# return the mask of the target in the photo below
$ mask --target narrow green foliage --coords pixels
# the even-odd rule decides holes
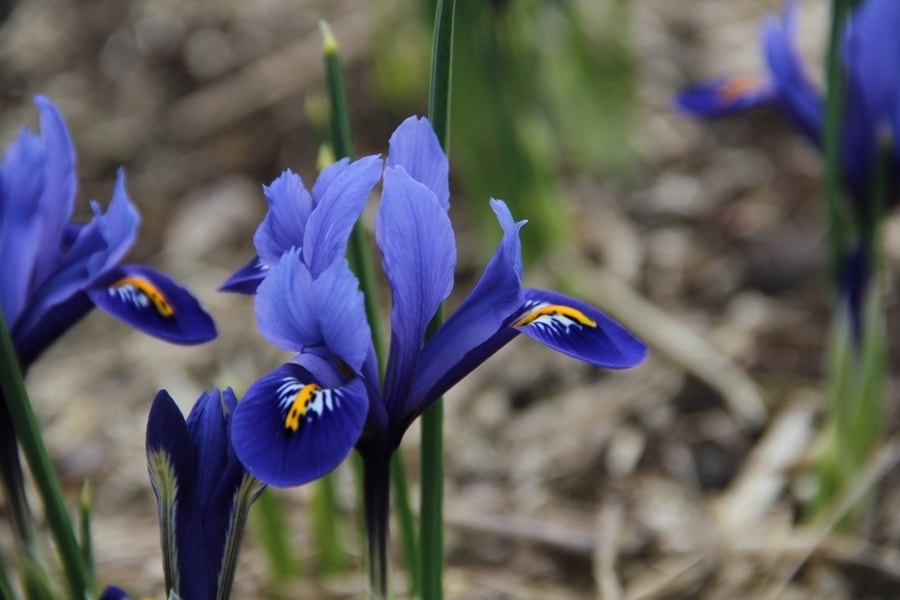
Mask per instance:
[[[293,548],[287,534],[288,529],[283,507],[272,490],[266,489],[259,496],[252,511],[258,540],[267,558],[267,563],[274,580],[279,583],[285,582],[296,576],[298,572],[298,561],[293,552]]]
[[[13,346],[4,318],[0,314],[0,392],[5,400],[24,455],[43,502],[47,521],[59,553],[71,597],[79,600],[94,593],[89,584],[92,578],[83,560],[81,549],[76,539],[72,523],[64,502],[62,493],[41,435],[39,426],[26,391]]]
[[[837,289],[840,285],[851,232],[852,221],[848,213],[847,204],[842,196],[841,176],[842,168],[840,142],[845,105],[845,75],[840,55],[842,25],[850,7],[848,0],[832,0],[832,10],[827,57],[826,74],[827,94],[825,104],[824,165],[824,188],[829,250],[829,262],[832,279]]]
[[[2,553],[0,553],[0,600],[14,600],[15,598],[11,582]]]
[[[421,587],[418,543],[412,508],[410,504],[410,495],[406,469],[401,455],[398,450],[392,457],[391,476],[391,484],[395,506],[395,512],[399,522],[402,552],[408,580],[409,589],[409,595],[412,599],[421,597]]]
[[[350,566],[342,542],[344,538],[340,522],[340,515],[336,489],[336,480],[337,472],[333,472],[315,482],[312,508],[313,516],[313,532],[319,554],[318,561],[323,574],[332,575],[345,571]]]
[[[91,530],[91,512],[92,508],[91,504],[90,487],[86,481],[82,488],[82,492],[80,500],[80,542],[83,561],[87,568],[89,574],[94,574],[94,568],[93,541]],[[92,581],[91,587],[93,587]]]
[[[443,596],[444,547],[443,538],[443,495],[444,491],[443,456],[443,399],[441,398],[423,413],[421,421],[420,478],[421,491],[420,499],[419,555],[420,567],[419,584],[421,597],[431,600],[440,600]],[[455,0],[438,0],[435,16],[434,36],[429,103],[429,119],[444,151],[448,153],[450,132],[450,108],[452,84],[453,42],[455,14]],[[444,321],[443,306],[440,305],[426,332],[426,339],[430,338]]]

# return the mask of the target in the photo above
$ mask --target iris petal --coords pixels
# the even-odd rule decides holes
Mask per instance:
[[[300,485],[323,476],[338,466],[350,451],[358,439],[366,418],[369,403],[362,380],[354,379],[340,388],[321,387],[312,373],[295,364],[287,364],[265,376],[252,385],[236,408],[232,419],[231,432],[233,445],[239,459],[252,474],[264,483],[279,487]]]
[[[754,75],[739,75],[720,79],[693,86],[681,92],[676,96],[676,103],[681,110],[699,117],[717,117],[729,115],[755,107],[770,104],[774,99],[774,90],[768,82]]]
[[[39,200],[43,190],[46,158],[40,138],[24,128],[16,140],[6,151],[0,169],[0,305],[10,326],[16,321],[24,310],[28,294],[33,283],[32,274],[36,255],[41,244],[38,214]]]
[[[313,190],[313,197],[316,203],[315,209],[309,216],[303,239],[303,258],[315,278],[338,258],[344,256],[351,231],[362,212],[370,193],[380,178],[383,164],[379,156],[367,156],[350,163],[345,159],[324,169],[317,180]]]
[[[423,184],[435,194],[438,201],[445,211],[449,209],[449,165],[448,160],[428,119],[412,116],[403,121],[389,139],[389,150],[386,167],[402,166],[412,178]]]
[[[392,335],[385,394],[386,399],[405,396],[427,326],[441,303],[451,293],[456,259],[454,234],[446,211],[438,202],[433,192],[415,180],[401,167],[388,168],[384,172],[384,189],[376,223],[376,240],[382,252],[384,269],[391,286],[392,294],[391,328]]]
[[[269,267],[258,255],[250,261],[233,273],[222,285],[218,291],[246,294],[250,295],[255,294],[258,287],[268,273]]]
[[[310,346],[324,345],[336,356],[349,365],[354,372],[359,372],[366,358],[372,340],[366,317],[362,294],[358,288],[358,282],[344,259],[337,261],[315,279],[300,258],[299,251],[295,250],[285,254],[259,287],[255,305],[260,333],[273,344],[287,350],[301,351]]]
[[[306,225],[313,208],[313,199],[307,191],[300,177],[289,170],[287,170],[268,186],[263,189],[270,208],[254,235],[254,243],[259,256],[266,265],[273,266],[278,262],[282,254],[293,247],[300,248],[303,242]]]
[[[202,308],[197,300],[183,287],[167,276],[148,267],[132,265],[125,265],[109,272],[104,278],[102,287],[89,290],[88,295],[95,305],[111,315],[144,332],[164,340],[180,344],[198,344],[216,338],[216,330],[213,320]]]
[[[646,356],[646,346],[618,323],[588,304],[552,291],[525,289],[524,293],[525,303],[520,313],[515,316],[511,326],[526,335],[558,351],[596,366],[613,369],[628,368],[640,363]]]
[[[487,342],[501,330],[509,319],[522,305],[521,274],[521,249],[518,232],[525,221],[515,222],[504,202],[492,199],[491,204],[504,231],[504,236],[476,285],[460,306],[427,343],[421,351],[410,392],[402,407],[396,407],[400,414],[407,414],[416,406],[435,397],[434,390],[447,388],[489,356],[485,353],[474,365],[466,356]],[[467,369],[464,373],[455,367],[460,364],[465,364]],[[454,373],[453,382],[447,381],[447,374]]]
[[[46,97],[38,95],[34,100],[40,111],[40,121],[41,135],[47,158],[43,192],[41,197],[40,208],[42,226],[41,239],[45,241],[39,248],[33,277],[35,282],[41,282],[49,276],[60,256],[63,233],[74,209],[75,194],[77,185],[75,167],[76,156],[72,141],[63,119],[57,108]]]
[[[770,16],[763,25],[763,45],[770,73],[777,97],[791,118],[809,140],[821,148],[822,138],[823,101],[821,96],[810,83],[801,59],[794,46],[792,38],[796,27],[796,3],[789,3],[781,20]]]

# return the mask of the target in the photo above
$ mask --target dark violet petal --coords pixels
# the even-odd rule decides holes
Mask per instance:
[[[367,156],[348,164],[345,159],[327,167],[321,173],[313,189],[314,208],[307,223],[303,241],[303,258],[315,278],[337,259],[345,255],[350,234],[359,217],[372,190],[380,178],[383,164],[379,156]]]
[[[763,25],[763,46],[776,96],[789,116],[806,137],[816,145],[822,147],[823,100],[821,96],[811,84],[801,59],[794,46],[792,38],[795,30],[796,12],[796,3],[788,3],[782,20],[770,16]]]
[[[94,304],[85,292],[77,292],[42,315],[40,319],[33,321],[30,328],[22,327],[22,320],[11,332],[19,364],[25,372],[38,356],[94,308]]]
[[[190,433],[180,410],[166,390],[160,390],[154,399],[149,412],[146,436],[146,448],[148,455],[152,452],[162,452],[169,456],[178,480],[179,487],[188,491],[192,486],[194,479],[194,459],[193,446]]]
[[[99,308],[139,330],[172,343],[188,345],[208,342],[216,337],[215,323],[189,291],[164,274],[148,267],[132,265],[125,265],[109,272],[103,281],[103,285],[88,292],[90,298]]]
[[[312,374],[296,364],[287,364],[265,376],[251,386],[235,410],[231,423],[231,437],[237,456],[251,474],[266,484],[278,487],[296,486],[319,478],[339,465],[357,442],[367,415],[368,402],[363,383],[358,378],[339,388],[321,388]]]
[[[525,222],[515,222],[507,207],[502,201],[492,200],[491,204],[504,231],[504,236],[477,284],[460,306],[454,313],[425,345],[420,355],[409,396],[399,405],[395,405],[392,409],[395,415],[407,414],[412,406],[421,404],[423,398],[432,396],[430,392],[455,366],[467,360],[466,355],[487,342],[500,330],[522,305],[521,274],[521,248],[517,232]],[[487,359],[487,354],[479,359]]]
[[[98,600],[131,600],[129,595],[121,589],[116,586],[111,585],[106,587],[100,595]]]
[[[771,104],[774,99],[774,90],[768,82],[755,75],[739,75],[722,78],[690,87],[680,92],[676,97],[676,104],[683,111],[698,117],[710,118],[734,114],[754,107]]]
[[[167,584],[170,588],[178,589],[183,560],[195,561],[195,549],[191,547],[182,548],[181,540],[191,536],[192,531],[188,531],[191,517],[196,512],[190,504],[195,475],[193,447],[189,432],[182,415],[176,404],[165,390],[160,390],[153,402],[149,415],[146,436],[146,451],[149,475],[157,500],[164,571]]]
[[[278,347],[299,352],[310,346],[324,345],[358,374],[366,358],[371,340],[362,294],[359,290],[358,282],[344,259],[336,261],[317,278],[313,279],[308,268],[301,262],[298,251],[287,252],[259,287],[255,305],[259,329],[265,338]]]
[[[34,100],[40,111],[41,136],[47,157],[44,185],[40,203],[42,226],[41,238],[43,242],[39,248],[34,276],[35,282],[41,282],[49,276],[60,256],[64,231],[73,212],[77,182],[75,168],[76,156],[72,141],[62,116],[56,107],[46,97],[38,95]]]
[[[201,506],[208,503],[217,482],[223,475],[228,457],[229,445],[225,408],[221,392],[217,388],[203,393],[194,404],[186,421],[193,446],[193,454],[196,458],[196,466],[195,497]],[[221,535],[224,539],[224,530]]]
[[[313,200],[299,176],[287,169],[284,173],[264,189],[269,206],[268,212],[255,232],[254,243],[259,256],[266,265],[273,266],[278,262],[282,254],[292,248],[300,248],[303,244],[305,228],[313,207]]]
[[[430,190],[415,180],[401,167],[389,168],[384,171],[384,188],[376,222],[376,241],[382,252],[384,270],[390,283],[392,294],[391,329],[392,335],[386,382],[386,398],[402,397],[406,394],[427,327],[440,304],[451,293],[456,260],[455,240],[449,217]]]
[[[387,167],[402,166],[412,178],[423,184],[435,194],[438,201],[445,211],[449,209],[449,162],[428,119],[412,116],[403,121],[391,136],[389,143],[389,151],[386,163]]]
[[[636,365],[644,360],[647,350],[646,346],[621,325],[590,305],[580,301],[552,291],[525,289],[524,294],[525,304],[510,325],[526,335],[558,351],[596,366],[613,369],[629,368]]]
[[[219,289],[219,291],[245,294],[250,295],[255,294],[258,287],[268,273],[269,267],[257,256],[233,273]]]

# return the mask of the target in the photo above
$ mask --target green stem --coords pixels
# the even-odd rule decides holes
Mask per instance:
[[[15,598],[11,582],[8,575],[5,562],[3,559],[2,553],[0,553],[0,600],[14,600]]]
[[[391,481],[395,502],[395,510],[399,523],[400,534],[403,557],[408,579],[410,598],[420,598],[421,589],[419,555],[414,516],[410,503],[410,495],[406,469],[400,452],[396,451],[392,456]]]
[[[262,546],[273,580],[279,583],[284,583],[294,577],[298,569],[298,563],[288,538],[284,507],[272,489],[266,489],[259,496],[253,510],[258,542]]]
[[[368,456],[363,459],[364,467],[364,505],[366,528],[366,598],[370,600],[390,600],[389,508],[390,488],[390,473],[391,463],[388,457]]]
[[[332,472],[316,481],[313,502],[313,511],[314,515],[313,532],[319,552],[319,564],[324,575],[334,575],[347,569],[348,565],[347,556],[341,542],[343,538],[340,523],[336,488],[335,484],[336,472]]]
[[[421,597],[430,600],[440,600],[443,596],[444,547],[443,538],[443,399],[441,397],[422,416],[420,475],[421,483],[420,512],[420,563]],[[453,36],[455,9],[455,0],[438,0],[435,19],[428,115],[438,139],[445,152],[449,154],[450,113]],[[430,338],[443,322],[443,307],[440,308],[429,326],[426,339]]]
[[[47,521],[59,552],[72,598],[80,600],[92,594],[90,585],[91,577],[82,559],[81,549],[76,538],[70,517],[65,506],[62,493],[41,435],[39,426],[26,392],[10,335],[4,319],[0,314],[0,388],[8,409],[23,452],[43,502]]]
[[[835,290],[839,290],[844,271],[848,240],[847,229],[847,207],[842,198],[841,140],[845,99],[845,75],[841,59],[841,34],[843,23],[849,7],[849,0],[833,0],[827,58],[826,76],[827,92],[825,108],[824,161],[824,186],[826,215],[829,246],[829,266]]]

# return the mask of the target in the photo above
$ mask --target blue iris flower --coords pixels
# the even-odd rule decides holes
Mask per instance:
[[[254,240],[261,258],[272,247],[284,252],[274,261],[267,259],[268,273],[258,286],[255,305],[259,330],[275,346],[298,353],[294,360],[263,377],[251,386],[234,412],[231,431],[235,452],[251,474],[267,484],[280,487],[304,484],[333,470],[355,446],[366,457],[388,458],[411,423],[448,389],[520,333],[590,364],[613,369],[632,367],[644,359],[647,348],[628,331],[591,305],[554,292],[521,287],[522,262],[518,233],[524,222],[516,222],[502,201],[490,202],[505,235],[473,290],[433,336],[422,344],[430,321],[452,290],[457,251],[449,216],[448,163],[427,120],[411,118],[404,121],[392,136],[383,176],[383,192],[375,223],[375,237],[392,295],[390,350],[383,379],[379,374],[362,294],[344,256],[348,232],[364,207],[357,196],[334,195],[331,207],[312,230],[313,214],[325,204],[305,212],[295,207],[310,206],[297,185],[279,187],[294,194],[271,194],[277,183],[295,177],[287,173],[268,189],[270,209]],[[371,190],[373,166],[359,167],[356,181],[344,181],[343,189]],[[377,164],[380,173],[380,159],[371,156],[356,163]],[[310,215],[305,223],[290,220],[291,215]],[[291,233],[279,227],[302,229]]]
[[[863,308],[873,272],[871,243],[882,208],[876,194],[879,163],[884,155],[885,143],[890,144],[884,183],[885,201],[896,204],[900,168],[900,94],[900,34],[900,3],[895,0],[866,0],[858,5],[843,25],[841,55],[844,70],[846,106],[841,133],[842,178],[851,196],[857,232],[855,243],[846,252],[840,274],[840,290],[847,307],[854,339],[860,341]],[[774,103],[778,104],[808,140],[821,149],[823,145],[824,98],[812,83],[793,42],[797,18],[797,5],[793,1],[787,5],[782,18],[769,17],[763,25],[762,42],[769,72],[768,79],[745,75],[721,79],[685,90],[677,98],[678,105],[687,112],[701,117],[716,117],[750,107]]]
[[[878,159],[885,134],[893,141],[900,137],[900,73],[896,67],[900,58],[900,4],[894,0],[865,0],[853,11],[844,25],[841,57],[845,73],[847,99],[842,137],[843,177],[859,212],[872,203]],[[762,44],[768,68],[768,77],[745,75],[722,78],[686,89],[675,98],[678,106],[687,112],[702,117],[717,117],[760,105],[777,104],[804,135],[817,147],[823,147],[824,97],[812,82],[793,42],[797,19],[797,4],[792,2],[787,5],[781,19],[771,16],[763,23]],[[888,199],[896,201],[897,175],[900,171],[900,145],[892,143]]]
[[[263,489],[263,485],[245,471],[235,455],[229,437],[229,423],[237,402],[232,390],[214,391],[201,394],[185,422],[178,407],[165,390],[158,392],[150,411],[146,437],[148,468],[158,504],[167,598],[172,591],[181,600],[227,599],[231,591],[239,549],[250,505]],[[118,598],[116,588],[110,588],[110,598]]]
[[[77,184],[74,147],[61,114],[43,95],[34,99],[40,113],[40,136],[25,127],[4,155],[0,170],[0,305],[23,371],[53,342],[95,306],[145,332],[176,344],[196,344],[212,340],[216,334],[214,323],[192,295],[172,279],[148,267],[119,264],[134,241],[140,217],[126,194],[124,174],[120,169],[110,203],[105,213],[92,202],[93,218],[87,223],[72,222]]]

